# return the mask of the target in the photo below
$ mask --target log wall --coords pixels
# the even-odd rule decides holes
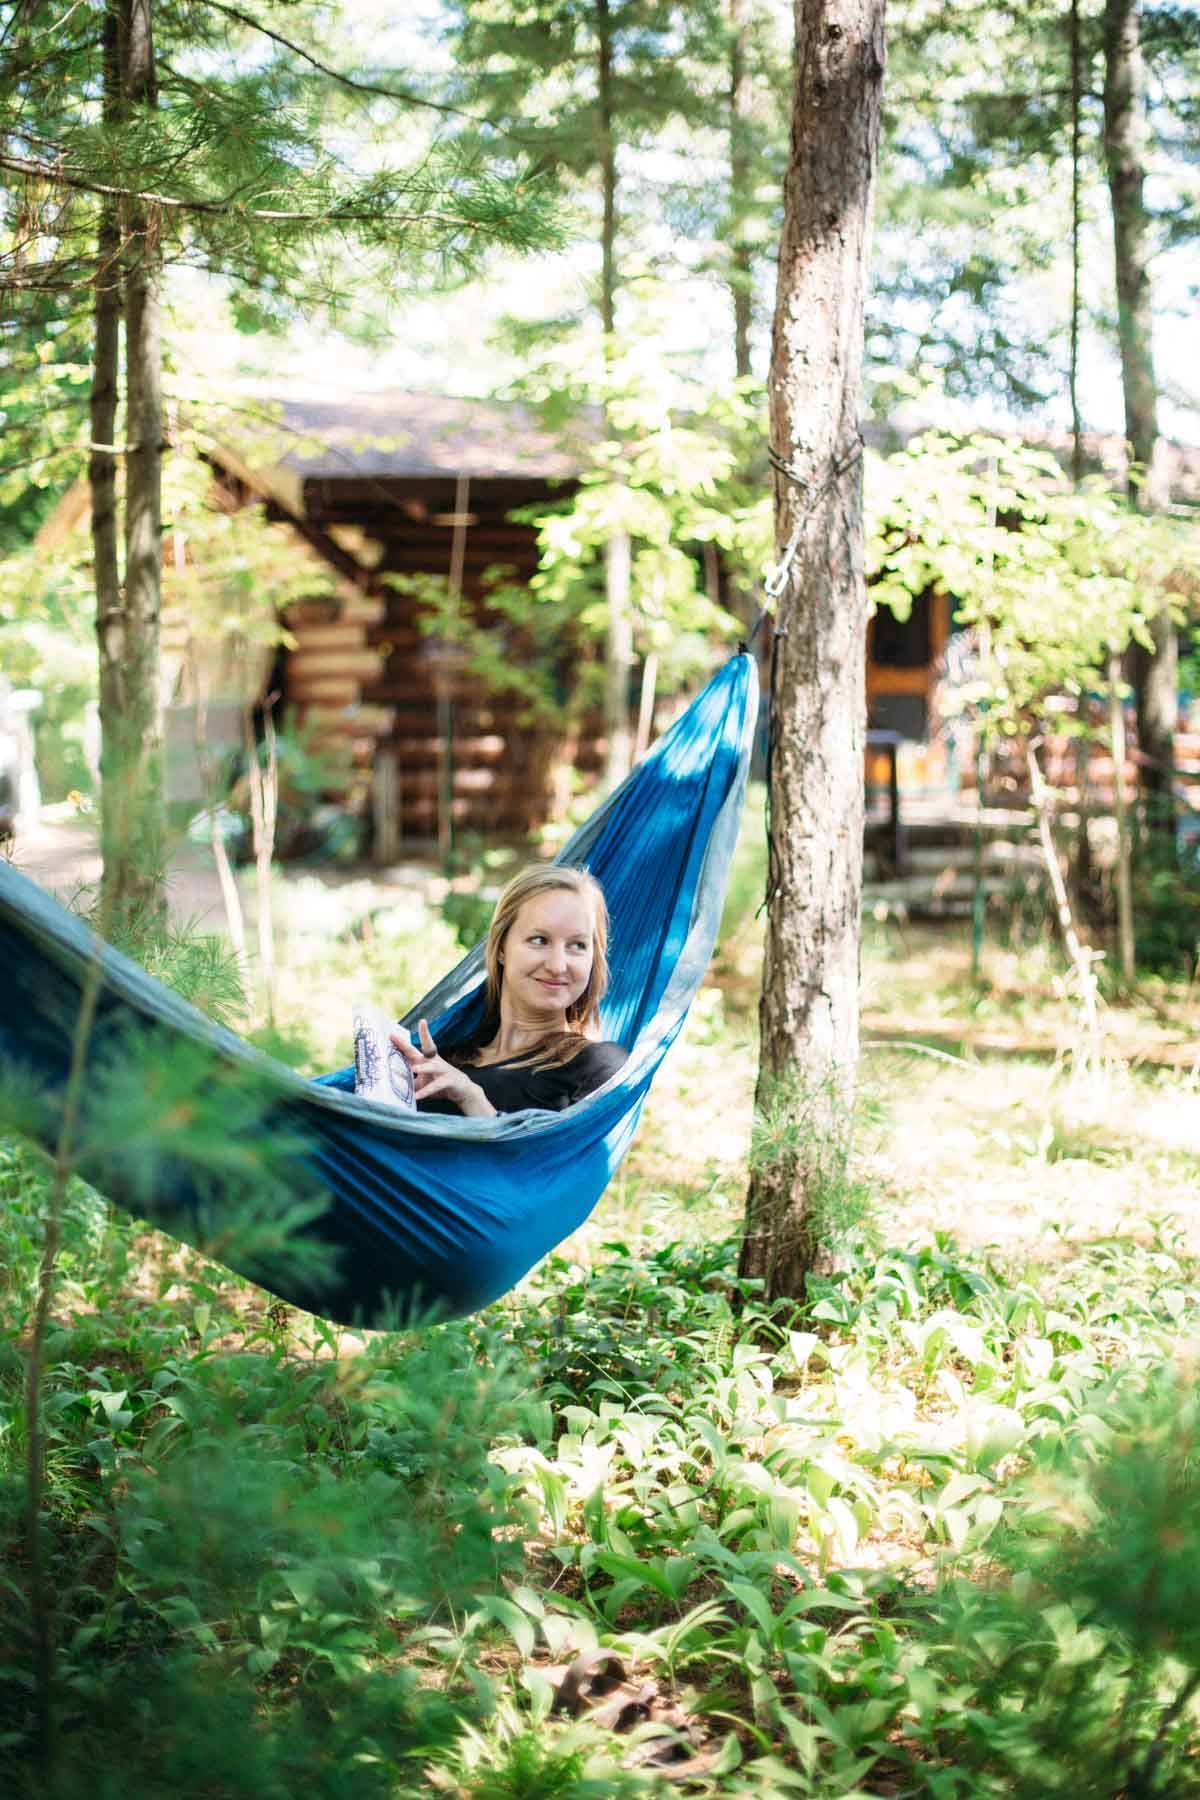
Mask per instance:
[[[450,575],[454,538],[455,483],[450,479],[318,479],[304,483],[304,519],[310,542],[327,533],[338,558],[345,556],[343,527],[355,526],[372,545],[371,567],[360,567],[357,591],[333,618],[328,611],[289,613],[288,624],[297,641],[287,660],[285,697],[321,734],[348,744],[355,768],[366,777],[387,759],[386,779],[375,781],[376,794],[386,794],[388,843],[434,839],[445,829],[446,795],[456,829],[492,836],[524,836],[554,813],[564,795],[556,768],[579,748],[554,731],[529,725],[525,701],[502,691],[489,691],[475,678],[442,671],[418,622],[419,601],[391,585],[389,577]],[[535,529],[510,519],[512,508],[551,502],[556,491],[544,482],[476,481],[470,485],[462,567],[463,602],[481,621],[504,634],[504,652],[515,658],[530,653],[518,630],[483,610],[487,574],[501,566],[521,585],[529,582],[538,567]],[[585,744],[583,762],[596,762],[597,745]]]

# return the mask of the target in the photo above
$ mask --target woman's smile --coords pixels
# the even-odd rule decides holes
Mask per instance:
[[[581,896],[569,890],[556,890],[529,898],[522,907],[504,939],[502,996],[511,1005],[542,1016],[548,1012],[561,1018],[564,1028],[566,1011],[585,993],[591,975],[593,956],[593,929],[590,908]]]

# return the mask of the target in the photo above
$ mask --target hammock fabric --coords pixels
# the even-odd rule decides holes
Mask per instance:
[[[403,1113],[354,1097],[352,1068],[310,1082],[276,1064],[164,988],[10,866],[0,864],[0,1067],[11,1094],[35,1086],[43,1100],[25,1114],[27,1128],[53,1150],[70,1061],[73,1030],[89,965],[101,960],[104,984],[88,1049],[88,1079],[98,1085],[128,1051],[130,1032],[150,1037],[155,1054],[196,1061],[218,1081],[243,1068],[272,1094],[264,1128],[274,1140],[295,1142],[293,1194],[328,1196],[323,1212],[306,1227],[330,1250],[325,1278],[289,1277],[252,1256],[221,1251],[221,1189],[189,1165],[185,1149],[159,1158],[150,1180],[132,1177],[129,1146],[93,1138],[81,1170],[105,1195],[183,1241],[199,1245],[298,1305],[348,1324],[469,1313],[499,1297],[588,1217],[629,1144],[652,1077],[683,1022],[711,955],[736,836],[757,709],[757,676],[751,657],[740,653],[725,665],[632,773],[577,832],[557,860],[590,868],[602,884],[611,911],[611,986],[603,1008],[602,1035],[627,1047],[629,1060],[606,1085],[562,1113],[531,1110],[484,1120]],[[483,952],[478,946],[406,1015],[406,1024],[425,1015],[443,1049],[465,1040],[481,1016]]]

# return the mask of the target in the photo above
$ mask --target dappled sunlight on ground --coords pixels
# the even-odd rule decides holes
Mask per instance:
[[[1022,1048],[1067,1054],[1080,1042],[1079,996],[1048,923],[1043,941],[1017,949],[986,941],[982,951],[978,986],[973,981],[969,928],[962,926],[866,922],[862,963],[862,1013],[867,1036],[874,1030],[940,1038],[1018,1054]],[[1101,1023],[1107,1052],[1128,1061],[1146,1060],[1186,1069],[1200,1067],[1200,994],[1194,985],[1149,978],[1129,1001],[1101,1000]]]
[[[874,1083],[887,1110],[888,1124],[865,1154],[864,1163],[880,1198],[885,1237],[892,1243],[942,1230],[973,1246],[995,1245],[1008,1255],[1053,1256],[1071,1242],[1120,1233],[1142,1234],[1167,1215],[1178,1218],[1193,1249],[1200,1252],[1196,1172],[1200,1155],[1200,1089],[1186,1077],[1135,1075],[1123,1069],[1104,1071],[1086,1084],[1041,1063],[1009,1061],[953,1066],[882,1050],[867,1059],[868,1080]]]
[[[1162,1220],[1176,1220],[1186,1246],[1200,1255],[1200,1076],[1185,1069],[1131,1068],[1116,1058],[1091,1077],[1072,1073],[1063,1058],[926,1054],[920,1046],[923,1026],[969,1027],[973,1015],[1021,1040],[1074,1030],[1074,1014],[1053,946],[988,954],[994,987],[979,998],[969,988],[970,945],[964,930],[952,926],[872,933],[864,948],[864,993],[870,1004],[913,1031],[914,1049],[867,1043],[860,1071],[864,1118],[857,1131],[856,1174],[868,1185],[880,1239],[895,1246],[928,1240],[940,1231],[976,1248],[994,1247],[1007,1263],[1058,1258],[1073,1244],[1121,1233],[1148,1237]],[[573,1247],[637,1232],[657,1205],[676,1235],[717,1237],[736,1225],[743,1211],[756,1051],[753,1013],[726,974],[718,989],[704,989],[687,1029],[660,1072],[624,1174]],[[1165,1030],[1148,1004],[1105,1010],[1111,1042],[1179,1039],[1187,1007],[1175,998]]]

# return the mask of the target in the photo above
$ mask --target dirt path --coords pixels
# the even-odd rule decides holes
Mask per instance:
[[[57,816],[57,809],[51,809],[36,826],[22,828],[13,846],[11,858],[13,865],[59,899],[69,901],[83,889],[92,888],[100,881],[101,863],[95,821],[85,815]],[[212,932],[224,929],[224,915],[216,873],[204,848],[184,842],[178,846],[172,858],[168,883],[169,903],[178,922],[194,921]],[[244,903],[252,906],[252,895],[246,883],[243,894]]]
[[[63,902],[98,884],[102,870],[95,819],[49,807],[37,826],[23,828],[11,848],[12,865]],[[411,861],[384,868],[315,863],[274,865],[273,880],[315,879],[331,889],[351,884],[364,890],[364,909],[393,900],[398,889],[416,889],[437,898],[445,890],[445,882],[436,869],[426,862]],[[168,896],[172,915],[179,924],[190,923],[210,933],[225,933],[226,919],[218,878],[206,847],[179,840],[172,850],[168,879]],[[257,913],[257,885],[253,867],[246,866],[235,871],[248,935],[252,942]]]

